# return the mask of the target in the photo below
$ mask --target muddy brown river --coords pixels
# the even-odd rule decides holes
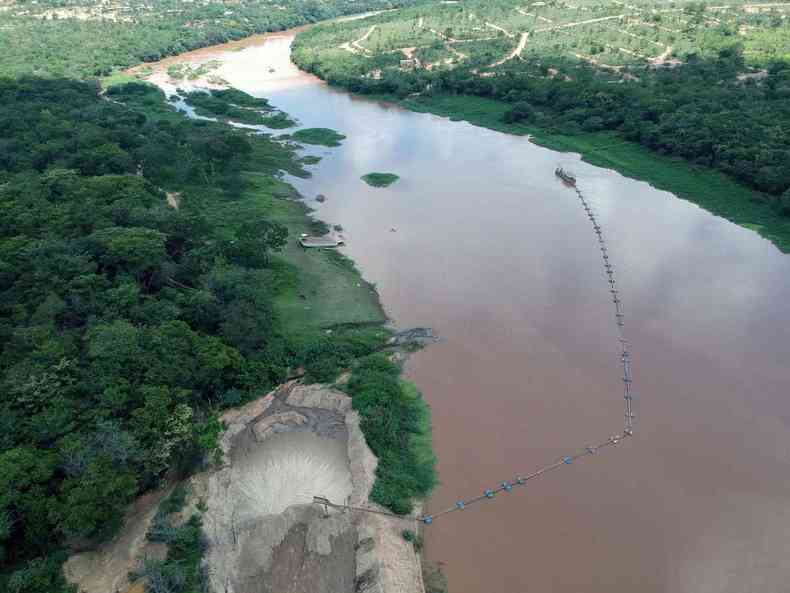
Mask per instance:
[[[577,156],[543,149],[525,139],[349,96],[299,72],[289,61],[290,33],[234,45],[235,51],[213,48],[179,59],[222,59],[220,75],[242,90],[264,97],[308,126],[331,127],[349,136],[341,148],[308,150],[323,157],[309,180],[293,180],[323,220],[345,227],[347,253],[378,288],[387,312],[399,327],[431,325],[443,340],[412,357],[407,371],[432,406],[440,485],[425,510],[438,510],[623,429],[622,389],[613,311],[595,237],[574,193],[553,177],[557,164],[572,169],[603,226],[625,307],[627,332],[632,342],[636,419],[634,438],[508,494],[437,520],[426,532],[428,558],[443,565],[453,593],[777,593],[790,588],[790,288],[790,259],[758,235],[649,185],[581,162]],[[394,172],[403,179],[388,189],[369,188],[359,178],[370,171]],[[325,204],[312,200],[319,193],[327,195]]]

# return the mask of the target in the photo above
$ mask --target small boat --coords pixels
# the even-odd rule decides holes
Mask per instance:
[[[576,182],[575,176],[569,172],[564,170],[561,166],[555,169],[555,175],[567,183],[575,186]]]

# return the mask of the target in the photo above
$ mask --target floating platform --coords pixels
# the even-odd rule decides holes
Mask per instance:
[[[307,248],[335,248],[346,244],[341,236],[330,235],[322,236],[316,236],[302,235],[299,241],[302,247]]]

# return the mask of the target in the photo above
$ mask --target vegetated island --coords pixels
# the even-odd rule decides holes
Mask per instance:
[[[667,7],[665,2],[642,0],[626,3],[586,0],[570,3],[534,3],[526,8],[520,0],[466,0],[397,9],[357,22],[322,23],[297,35],[292,56],[299,67],[349,91],[398,102],[406,108],[442,115],[513,134],[530,135],[538,143],[556,150],[581,152],[588,161],[652,183],[765,236],[785,252],[790,252],[790,59],[790,5],[757,5],[741,0],[720,7],[700,2]]]
[[[192,106],[198,115],[215,117],[221,120],[254,125],[263,125],[272,129],[282,129],[296,126],[296,122],[285,114],[273,108],[266,99],[254,97],[235,88],[230,89],[184,92],[180,94],[188,105]]]
[[[330,147],[336,147],[340,146],[342,141],[346,138],[346,136],[334,130],[327,128],[305,128],[297,131],[292,134],[293,139],[305,144],[318,145]]]
[[[361,177],[361,179],[371,186],[379,188],[388,187],[400,179],[399,175],[388,173],[372,172]]]
[[[280,179],[282,171],[306,176],[293,143],[212,121],[192,120],[177,112],[157,87],[137,82],[112,86],[100,95],[94,82],[26,77],[0,80],[0,123],[15,157],[0,159],[0,325],[3,440],[0,463],[0,541],[0,589],[30,593],[74,593],[60,568],[70,550],[111,546],[123,525],[133,519],[125,511],[141,494],[152,494],[169,481],[209,467],[220,454],[224,412],[258,399],[300,371],[304,382],[333,383],[347,369],[351,377],[345,387],[368,444],[380,460],[370,498],[401,514],[436,484],[426,405],[414,388],[400,379],[399,370],[385,354],[391,334],[373,286],[364,281],[352,262],[335,251],[304,251],[294,238],[329,231],[325,224],[312,220],[292,188]],[[149,527],[147,540],[167,546],[167,554],[144,563],[136,576],[166,584],[173,593],[188,593],[202,588],[202,502],[194,501],[195,514],[185,523],[174,523],[168,518],[181,503],[170,499]],[[235,104],[258,101],[230,93]],[[103,581],[95,589],[103,593],[111,588]],[[134,567],[123,565],[122,578]]]

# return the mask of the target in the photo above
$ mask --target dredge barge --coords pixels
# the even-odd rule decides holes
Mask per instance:
[[[561,167],[557,167],[555,170],[555,175],[567,183],[574,186],[576,185],[576,180],[575,176],[571,173],[565,170]]]

